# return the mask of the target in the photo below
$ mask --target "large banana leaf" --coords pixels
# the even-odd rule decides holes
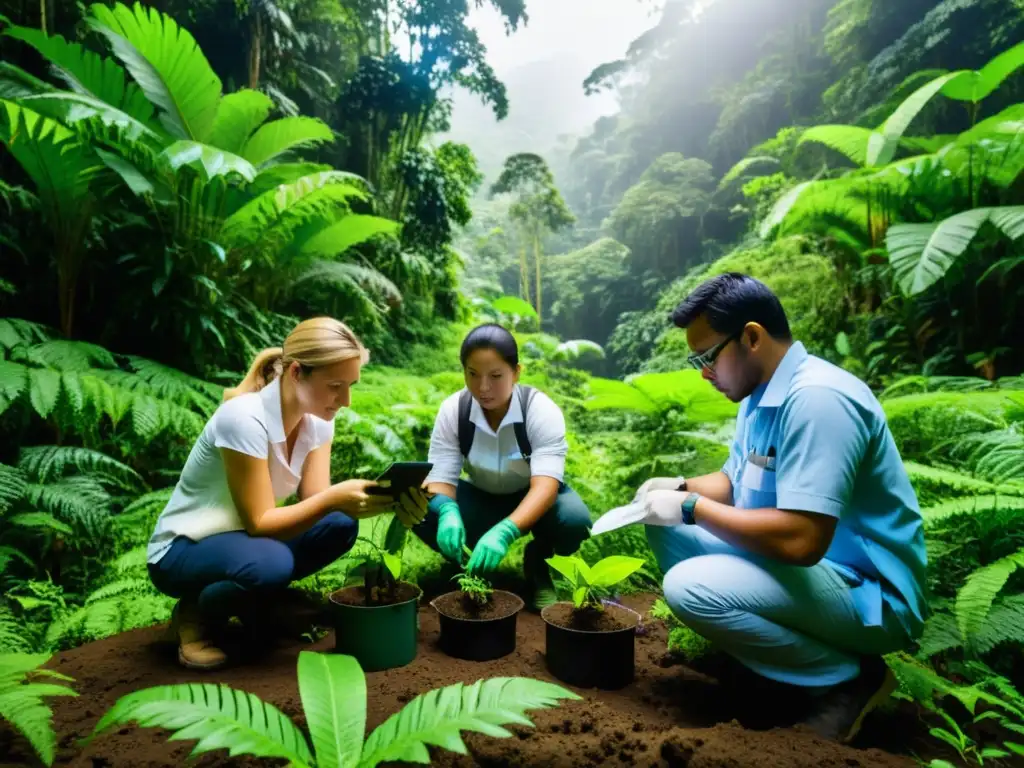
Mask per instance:
[[[246,142],[255,130],[267,119],[273,106],[272,100],[265,94],[248,88],[226,95],[221,99],[212,131],[207,142],[211,145],[230,152],[241,155]]]
[[[56,75],[62,79],[73,92],[94,98],[133,118],[151,129],[155,110],[138,86],[127,78],[124,69],[114,60],[100,56],[76,43],[70,43],[58,35],[48,36],[39,30],[22,27],[13,27],[5,30],[4,35],[20,40],[34,48],[50,62]]]
[[[110,8],[97,3],[90,6],[91,15],[85,19],[90,26],[108,39],[116,56],[122,61],[149,100],[161,110],[160,120],[173,136],[203,142],[213,129],[221,96],[221,83],[190,32],[178,26],[171,17],[137,3],[131,9],[119,3]]]
[[[47,116],[69,125],[84,120],[98,118],[104,125],[117,127],[123,131],[123,137],[130,141],[144,137],[158,143],[163,142],[163,134],[155,132],[149,125],[114,107],[101,100],[87,94],[64,91],[51,91],[22,97],[17,101]]]
[[[135,722],[144,727],[157,727],[175,731],[170,740],[197,740],[191,755],[227,748],[230,756],[250,754],[260,757],[288,759],[299,766],[313,766],[313,756],[301,731],[278,709],[250,693],[236,690],[224,685],[194,683],[153,687],[122,696],[103,716],[88,739],[113,726]]]
[[[318,258],[329,258],[340,255],[352,247],[367,241],[380,234],[396,236],[400,227],[396,221],[369,215],[349,215],[332,224],[306,240],[301,247],[301,252],[304,256]]]
[[[866,164],[872,168],[891,162],[907,128],[914,119],[933,97],[941,91],[946,84],[960,76],[960,73],[950,73],[935,78],[918,89],[902,102],[873,136],[868,148]],[[883,139],[879,142],[875,137],[880,134]]]
[[[886,242],[891,264],[900,287],[908,295],[915,295],[925,290],[942,277],[958,257],[962,255],[984,224],[989,221],[1012,239],[1018,239],[1024,232],[1024,206],[981,208],[963,212],[936,223],[914,224],[895,224],[887,231]]]
[[[334,140],[334,135],[329,126],[318,119],[300,116],[275,120],[260,127],[246,143],[241,155],[257,167],[292,149],[320,144]]]
[[[1024,65],[1024,41],[993,58],[979,71],[968,71],[957,73],[956,77],[946,84],[943,90],[943,95],[955,100],[977,103],[988,96],[1003,83],[1008,76]]]
[[[57,122],[10,101],[0,100],[0,139],[36,185],[36,192],[46,211],[49,224],[57,239],[79,237],[83,222],[90,214],[91,183],[103,167],[94,153],[80,141],[77,135]]]
[[[831,124],[810,127],[800,137],[798,144],[809,142],[817,142],[837,151],[849,158],[857,165],[863,167],[867,165],[867,158],[870,144],[875,133],[869,129],[856,126]]]
[[[366,716],[366,677],[355,658],[345,655],[330,655],[300,650],[298,662],[298,680],[300,695],[314,747],[317,768],[350,768],[357,764],[362,750]]]
[[[229,247],[243,247],[276,238],[281,241],[290,240],[293,232],[299,227],[314,221],[332,222],[352,198],[367,200],[366,192],[357,184],[359,177],[349,173],[337,171],[319,171],[286,184],[282,184],[261,194],[226,218],[222,232],[222,242]]]
[[[532,727],[533,723],[524,713],[529,709],[554,707],[562,699],[581,699],[578,695],[560,686],[543,681],[524,678],[500,677],[476,682],[468,687],[461,683],[430,691],[415,698],[376,729],[367,739],[359,767],[369,768],[385,761],[403,761],[429,764],[430,756],[426,745],[433,745],[461,754],[468,754],[460,730],[474,731],[495,737],[506,738],[512,735],[503,725],[514,724]]]

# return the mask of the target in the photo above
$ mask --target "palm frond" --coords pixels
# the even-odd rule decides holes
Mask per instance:
[[[354,263],[318,260],[294,280],[296,285],[308,282],[336,283],[359,291],[366,290],[383,296],[390,300],[400,301],[402,296],[397,286],[390,280],[374,268]]]
[[[125,488],[138,487],[143,481],[136,471],[127,465],[100,452],[85,448],[69,446],[34,446],[27,448],[23,448],[19,456],[18,467],[38,482],[45,484],[62,477],[71,469],[81,473],[92,473],[114,482]]]

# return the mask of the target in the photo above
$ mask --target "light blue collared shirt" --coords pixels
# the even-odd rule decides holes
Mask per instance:
[[[919,637],[928,609],[924,593],[926,558],[923,524],[918,502],[880,405],[868,387],[851,373],[808,353],[801,342],[793,344],[767,384],[762,384],[740,404],[735,438],[723,470],[733,483],[735,506],[743,508],[775,508],[819,513],[839,518],[835,534],[824,560],[851,582],[857,610],[867,626],[881,626],[883,600],[891,607],[910,636]]]

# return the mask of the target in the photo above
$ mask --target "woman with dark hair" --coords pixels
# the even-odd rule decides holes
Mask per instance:
[[[536,611],[556,599],[546,559],[553,554],[573,554],[589,534],[590,512],[578,494],[563,482],[567,446],[564,417],[559,407],[543,392],[519,384],[520,368],[517,343],[509,331],[497,324],[484,324],[472,330],[464,339],[460,354],[466,387],[443,401],[435,420],[428,457],[433,466],[425,482],[429,494],[434,494],[423,522],[414,529],[422,540],[449,560],[463,564],[465,545],[473,551],[465,569],[472,574],[484,575],[497,567],[513,542],[530,531],[533,535],[524,552],[524,572],[531,591],[528,602]],[[459,479],[464,468],[469,479]]]

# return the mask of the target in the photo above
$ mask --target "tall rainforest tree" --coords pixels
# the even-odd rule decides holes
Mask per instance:
[[[490,189],[491,195],[511,194],[515,199],[509,210],[510,217],[520,230],[519,246],[521,295],[526,301],[530,301],[529,274],[527,255],[527,246],[533,251],[535,271],[535,297],[534,306],[540,323],[543,319],[542,275],[543,239],[549,233],[556,232],[575,223],[575,217],[569,209],[556,186],[552,174],[543,158],[535,154],[522,153],[510,156],[506,159],[502,173]]]

